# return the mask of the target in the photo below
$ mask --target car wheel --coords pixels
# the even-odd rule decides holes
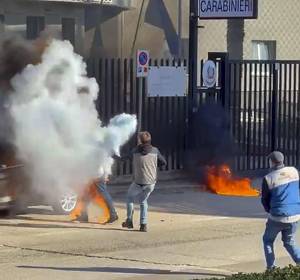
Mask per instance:
[[[70,214],[70,212],[74,210],[77,204],[78,200],[78,195],[74,193],[72,193],[62,194],[58,202],[53,207],[56,212],[63,214]]]

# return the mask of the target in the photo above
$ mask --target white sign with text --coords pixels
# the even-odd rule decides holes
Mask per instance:
[[[198,0],[198,16],[202,19],[217,19],[238,18],[257,18],[257,0]]]
[[[186,67],[178,66],[180,67],[158,66],[149,66],[148,85],[148,97],[163,96],[185,96],[187,89],[187,71]]]

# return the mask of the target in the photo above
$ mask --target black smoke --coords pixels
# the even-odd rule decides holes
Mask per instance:
[[[190,176],[198,180],[201,180],[205,178],[204,174],[207,167],[210,166],[218,166],[224,164],[232,165],[236,151],[234,142],[230,132],[230,119],[228,113],[220,103],[210,102],[200,106],[197,112],[193,114],[192,124],[189,136],[189,148],[186,154],[186,164],[187,170],[190,174]]]
[[[11,164],[14,160],[15,157],[14,148],[12,144],[14,136],[12,119],[9,112],[10,106],[10,94],[12,94],[11,87],[11,79],[17,74],[22,72],[27,65],[32,64],[36,64],[40,62],[42,53],[47,44],[46,39],[40,38],[34,41],[28,41],[17,35],[9,34],[5,34],[1,36],[0,43],[0,164]]]

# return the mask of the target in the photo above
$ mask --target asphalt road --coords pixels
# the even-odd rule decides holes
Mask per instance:
[[[95,224],[69,222],[68,217],[54,215],[48,207],[38,207],[29,209],[28,214],[8,219],[0,219],[0,279],[22,280],[53,279],[63,280],[70,279],[147,279],[200,279],[210,277],[221,277],[232,273],[241,272],[264,271],[264,266],[261,239],[265,221],[265,215],[258,198],[245,198],[223,197],[203,192],[199,189],[193,189],[191,184],[182,182],[178,185],[176,181],[167,188],[158,189],[150,198],[149,233],[141,233],[136,230],[123,230],[120,225],[125,216],[124,201],[124,194],[116,191],[115,198],[120,218],[115,224],[102,226]],[[276,251],[278,258],[278,264],[283,266],[292,262],[278,241]],[[138,229],[138,213],[136,212],[135,224]],[[180,188],[184,186],[189,188]]]

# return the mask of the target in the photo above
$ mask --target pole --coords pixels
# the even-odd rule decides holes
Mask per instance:
[[[182,56],[182,41],[181,43],[182,37],[182,0],[178,0],[178,57],[181,58]]]
[[[277,146],[276,143],[277,129],[277,113],[278,99],[277,94],[278,96],[278,73],[279,67],[277,63],[274,63],[272,67],[273,67],[273,81],[272,100],[272,107],[271,116],[272,121],[271,126],[271,151],[272,151],[276,150]]]
[[[138,133],[141,132],[142,124],[142,109],[143,93],[143,85],[142,87],[143,82],[143,78],[139,77],[141,78],[138,78],[138,102],[139,100],[138,107],[138,130],[137,128]]]
[[[197,76],[198,54],[198,15],[197,17],[198,9],[198,0],[190,0],[190,4],[189,27],[189,80],[188,103],[188,110],[189,114],[188,129],[188,137],[191,139],[188,139],[188,143],[191,149],[194,145],[193,144],[194,135],[193,128],[193,115],[197,108],[197,102],[196,104],[197,96]]]
[[[147,77],[148,73],[149,59],[149,51],[145,50],[139,50],[137,51],[136,70],[137,70],[136,75],[137,79],[136,81],[138,84],[137,97],[138,95],[138,118],[137,133],[141,132],[142,128],[142,116],[143,116],[142,112],[143,100],[144,96],[143,91],[143,77]]]

